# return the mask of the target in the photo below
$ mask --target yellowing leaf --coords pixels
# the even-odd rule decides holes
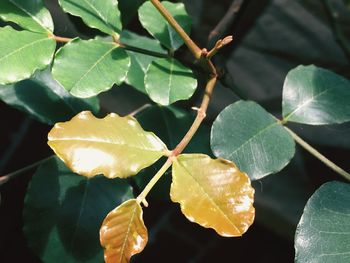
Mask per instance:
[[[152,164],[168,151],[163,142],[153,133],[144,131],[135,118],[129,116],[125,117],[121,117],[114,113],[110,114],[103,119],[95,118],[90,111],[84,111],[75,116],[72,120],[62,123],[57,123],[48,135],[48,144],[55,152],[66,164],[71,170],[84,176],[91,177],[99,174],[103,174],[109,178],[121,177],[122,178],[137,174],[140,170]]]
[[[105,250],[104,257],[106,263],[127,263],[133,255],[141,252],[147,244],[148,238],[147,230],[142,219],[142,209],[138,202],[134,199],[125,202],[109,213],[102,224],[100,231],[100,241]]]
[[[233,163],[223,159],[212,159],[208,156],[201,154],[183,154],[178,156],[173,165],[173,181],[171,187],[171,197],[172,201],[180,203],[182,212],[190,221],[195,222],[206,228],[212,228],[219,234],[226,237],[237,236],[241,236],[253,222],[255,214],[255,210],[253,206],[254,194],[254,190],[251,186],[249,177],[238,169]]]

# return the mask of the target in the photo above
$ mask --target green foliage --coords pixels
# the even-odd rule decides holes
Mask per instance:
[[[252,180],[260,179],[269,174],[278,172],[286,166],[294,155],[295,149],[295,144],[293,139],[277,120],[256,103],[252,102],[239,101],[229,106],[221,112],[215,121],[212,127],[211,138],[211,146],[215,155],[235,162],[240,169],[248,174]]]
[[[120,33],[122,28],[120,18],[120,12],[118,8],[118,0],[107,0],[103,1],[85,0],[59,0],[59,2],[64,11],[73,15],[81,17],[86,24],[91,27],[98,29],[107,34],[112,35],[116,35]]]
[[[297,229],[295,239],[295,247],[296,251],[295,262],[299,263],[308,262],[335,262],[344,263],[349,262],[350,258],[350,210],[349,206],[350,200],[350,188],[349,184],[337,182],[330,182],[321,186],[313,195],[309,200],[305,207],[304,212]]]
[[[45,68],[50,64],[55,50],[56,45],[55,41],[46,34],[24,31],[18,31],[10,27],[0,28],[0,47],[1,45],[0,54],[0,84],[4,85],[13,83],[30,77],[36,70]],[[15,39],[17,41],[10,41]],[[7,44],[10,42],[11,45]]]
[[[289,121],[315,125],[330,124],[338,124],[350,121],[350,81],[330,71],[312,66],[300,66],[288,73],[283,90],[283,115],[285,121]]]
[[[174,29],[168,24],[162,16],[150,2],[151,1],[147,1],[139,8],[139,18],[141,23],[146,30],[153,36],[157,39],[166,47],[171,50],[175,50],[179,48],[184,42]],[[161,2],[167,10],[171,13],[177,22],[181,25],[184,30],[188,33],[190,32],[192,23],[186,12],[185,7],[181,2],[176,4],[165,1]]]
[[[18,24],[23,28],[33,32],[48,33],[46,31],[53,32],[54,28],[53,22],[50,14],[48,10],[46,9],[42,0],[31,1],[23,0],[2,0],[0,3],[0,18],[6,21],[11,21]]]
[[[0,100],[48,124],[56,124],[49,134],[49,145],[71,170],[85,177],[74,174],[57,158],[48,161],[37,170],[28,189],[24,209],[25,233],[30,247],[45,262],[56,262],[58,258],[66,262],[101,262],[103,253],[98,238],[99,229],[106,262],[128,262],[131,256],[142,251],[148,240],[147,231],[142,218],[142,205],[147,206],[146,197],[163,174],[169,174],[168,170],[172,165],[172,177],[168,176],[158,186],[157,197],[168,197],[170,181],[172,201],[180,204],[183,214],[191,221],[215,230],[221,236],[241,236],[253,222],[255,214],[253,189],[250,182],[281,171],[295,155],[295,141],[345,178],[350,179],[350,175],[320,154],[284,125],[289,122],[316,125],[350,122],[350,81],[328,70],[311,66],[300,66],[288,72],[283,89],[282,114],[284,120],[278,120],[255,102],[239,101],[230,105],[219,114],[212,125],[210,137],[208,127],[199,127],[206,114],[207,107],[219,74],[209,57],[183,35],[190,32],[192,23],[182,3],[161,2],[178,23],[178,26],[161,7],[158,1],[94,0],[58,0],[64,11],[82,19],[87,26],[97,29],[108,36],[85,40],[77,36],[73,39],[55,36],[52,18],[42,1],[2,0],[0,4],[0,19],[17,25],[0,27]],[[348,219],[349,215],[349,188],[347,184],[334,182],[323,185],[308,202],[296,233],[296,262],[328,261],[347,262],[349,251]],[[137,114],[137,120],[131,116],[121,117],[113,113],[102,119],[97,118],[89,112],[99,113],[98,95],[124,82],[135,88],[157,104]],[[208,75],[206,91],[196,118],[190,113],[169,105],[181,100],[189,100],[197,88],[197,80],[192,70],[184,65],[176,51],[185,43]],[[144,36],[122,29],[122,20],[124,26],[134,19],[138,12],[139,21],[152,37]],[[140,175],[130,180],[144,190],[133,200],[133,190],[126,181],[103,178],[100,174],[110,178]],[[169,157],[163,166],[157,161],[162,157]],[[219,159],[212,159],[209,145]],[[56,42],[66,42],[56,51]],[[218,44],[210,54],[218,52],[220,48]]]
[[[157,58],[153,56],[132,51],[127,51],[130,58],[131,64],[127,76],[126,82],[141,92],[146,93],[145,84],[144,79],[149,65]],[[142,48],[152,52],[158,53],[167,56],[167,52],[160,44],[157,40],[135,34],[135,33],[125,30],[121,33],[121,42],[128,45],[139,48]]]
[[[83,100],[75,97],[71,95],[52,79],[50,72],[45,71],[36,73],[31,79],[24,80],[8,86],[0,86],[0,99],[6,103],[29,114],[33,117],[42,122],[52,125],[58,122],[71,118],[78,113],[85,110],[90,110],[97,114],[99,110],[99,101],[97,97]]]
[[[103,259],[103,254],[99,242],[99,230],[103,219],[110,210],[116,205],[129,199],[133,198],[132,189],[126,182],[118,179],[110,180],[103,177],[97,177],[90,179],[78,175],[73,173],[57,158],[53,158],[41,166],[34,175],[28,188],[25,201],[24,218],[25,223],[24,230],[30,247],[40,257],[43,262],[57,262],[57,260],[67,262],[101,262]]]
[[[168,105],[173,103],[179,100],[189,99],[193,94],[197,86],[197,82],[191,70],[182,65],[182,64],[173,58],[168,59],[158,59],[154,60],[148,68],[144,79],[145,85],[146,90],[152,100],[157,103],[163,105]]]
[[[113,84],[120,84],[125,80],[130,64],[130,59],[124,50],[114,43],[96,39],[87,41],[78,39],[75,39],[63,47],[57,52],[52,70],[53,76],[58,82],[74,96],[85,98],[94,96],[111,88]],[[113,67],[116,71],[111,70]]]

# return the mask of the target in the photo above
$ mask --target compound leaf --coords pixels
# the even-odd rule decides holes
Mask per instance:
[[[146,1],[139,9],[139,19],[144,28],[152,35],[157,39],[165,46],[171,50],[176,50],[184,43],[182,39],[174,29],[168,23],[150,1]],[[183,3],[173,3],[165,1],[162,1],[162,3],[166,9],[170,12],[175,19],[182,27],[185,31],[189,34],[191,30],[192,22],[186,11]]]
[[[18,31],[8,26],[0,29],[0,84],[4,85],[13,83],[28,78],[37,70],[43,69],[50,64],[55,50],[56,44],[55,40],[51,38],[46,34],[24,31]]]
[[[98,29],[107,34],[112,35],[118,35],[121,31],[121,27],[120,12],[118,8],[118,0],[106,0],[102,1],[90,0],[59,0],[59,2],[64,11],[69,13],[75,16],[81,17],[84,22],[90,27]]]
[[[71,95],[53,79],[50,72],[46,70],[42,72],[38,72],[30,79],[24,80],[8,86],[0,86],[0,99],[6,103],[16,108],[29,114],[33,117],[42,122],[52,125],[57,122],[66,120],[71,118],[78,113],[84,110],[90,110],[97,114],[99,110],[99,101],[97,97],[82,100]]]
[[[295,122],[314,125],[331,124],[338,124],[350,121],[350,81],[328,70],[311,66],[299,66],[289,72],[286,78],[283,90],[283,115],[285,120]]]
[[[183,100],[188,99],[192,96],[196,89],[197,85],[197,81],[194,76],[193,72],[188,68],[184,66],[174,58],[164,59],[159,58],[153,61],[147,70],[144,81],[146,90],[151,99],[157,103],[163,105],[168,105],[173,103],[179,100]]]
[[[49,12],[46,8],[42,0],[28,1],[30,0],[0,0],[0,18],[6,21],[10,21],[16,23],[25,29],[35,32],[40,32],[44,33],[48,31],[53,32],[54,28],[53,21],[51,16]]]
[[[34,175],[30,183],[26,194],[24,212],[24,232],[30,248],[40,257],[43,262],[81,262],[88,263],[103,262],[103,254],[99,240],[99,230],[102,222],[107,213],[117,205],[129,199],[133,198],[132,189],[125,180],[119,179],[110,180],[101,176],[89,179],[73,173],[57,158],[52,158],[40,167]]]
[[[235,162],[240,169],[248,174],[252,180],[257,180],[269,174],[278,172],[286,166],[294,155],[295,151],[295,143],[290,135],[272,116],[256,103],[248,101],[239,101],[229,106],[222,111],[214,122],[212,127],[211,136],[211,147],[215,156],[224,158]]]
[[[121,177],[122,178],[137,174],[140,170],[152,164],[162,156],[167,154],[167,148],[157,136],[150,132],[144,131],[135,118],[130,116],[120,117],[116,114],[112,113],[102,119],[95,118],[90,112],[86,111],[80,113],[71,120],[63,123],[57,123],[48,135],[48,143],[58,156],[75,172],[88,177],[91,177],[102,173],[109,178]]]
[[[104,221],[100,230],[100,235],[101,245],[105,248],[104,257],[106,263],[127,263],[133,255],[141,252],[147,244],[148,238],[148,234],[142,218],[142,209],[139,203],[134,198],[123,203],[108,214]]]
[[[185,135],[193,123],[195,116],[187,111],[171,106],[166,107],[155,105],[144,110],[137,114],[136,117],[144,129],[151,130],[156,133],[159,137],[170,149],[174,149]],[[209,127],[203,124],[200,127],[183,152],[186,153],[203,153],[211,155],[210,142],[209,140],[210,136],[210,131]],[[169,175],[163,176],[159,182],[157,183],[148,196],[150,202],[152,199],[169,201],[169,192],[171,181],[170,170]],[[159,161],[157,163],[141,171],[138,175],[133,178],[140,189],[144,189],[149,182],[161,167],[163,163]]]
[[[208,156],[201,154],[182,154],[176,158],[173,164],[173,182],[171,186],[171,198],[173,202],[177,202],[181,204],[181,209],[184,214],[190,221],[195,222],[206,228],[212,228],[219,234],[223,236],[241,236],[253,222],[255,214],[255,210],[253,206],[254,196],[254,190],[250,183],[249,177],[243,173],[232,163],[223,159],[212,159]]]
[[[320,187],[312,196],[305,207],[302,217],[298,225],[295,237],[295,247],[296,251],[295,262],[300,263],[307,262],[311,263],[330,262],[346,263],[350,261],[350,198],[350,188],[349,184],[337,182],[328,182]]]
[[[96,39],[87,41],[78,39],[67,44],[57,52],[52,71],[54,78],[67,90],[73,95],[81,98],[91,97],[108,90],[115,84],[120,84],[125,80],[130,64],[130,59],[124,49],[114,43]]]

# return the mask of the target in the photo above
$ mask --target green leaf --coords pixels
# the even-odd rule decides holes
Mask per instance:
[[[168,23],[165,19],[153,5],[150,1],[146,1],[139,9],[139,19],[144,28],[152,35],[156,38],[165,46],[171,50],[176,50],[184,43],[182,39],[178,34]],[[166,9],[170,12],[175,19],[182,27],[185,31],[189,34],[191,30],[192,22],[186,11],[183,3],[171,3],[166,1],[162,1],[162,3]]]
[[[46,34],[37,33],[26,31],[17,31],[10,27],[0,28],[0,84],[4,85],[13,83],[28,78],[37,70],[43,69],[50,64],[54,53],[55,52],[56,42]]]
[[[75,96],[84,98],[94,96],[100,93],[109,90],[115,84],[120,84],[125,80],[130,64],[130,60],[127,54],[124,50],[114,43],[95,39],[87,41],[78,39],[67,44],[57,52],[52,71],[54,78],[68,91]]]
[[[154,106],[146,109],[135,116],[145,130],[152,130],[170,149],[174,149],[181,140],[183,138],[193,122],[194,116],[186,111],[180,109],[172,106],[166,107]],[[204,153],[208,155],[212,155],[210,148],[210,144],[209,140],[210,136],[210,129],[205,125],[201,125],[199,129],[183,152],[188,153]],[[159,182],[155,186],[149,194],[149,199],[164,200],[168,200],[171,181],[171,176],[163,176]],[[160,168],[163,164],[163,162],[157,162],[156,164],[141,171],[138,175],[133,178],[138,186],[143,189]]]
[[[283,115],[285,120],[295,122],[314,125],[331,124],[338,124],[350,121],[350,81],[330,71],[312,66],[299,66],[289,72],[284,83],[283,94]]]
[[[51,16],[49,12],[46,8],[42,0],[37,0],[33,1],[27,0],[0,0],[0,18],[6,21],[10,21],[16,23],[25,29],[35,32],[42,32],[44,33],[48,31],[53,32],[54,28],[53,21]]]
[[[130,58],[131,62],[130,68],[128,72],[126,82],[130,85],[134,87],[141,92],[146,93],[144,81],[145,74],[149,66],[156,58],[156,57],[140,53],[139,52],[127,51]],[[161,54],[167,55],[167,52],[163,49],[158,41],[154,39],[152,39],[138,35],[129,31],[123,31],[120,38],[121,39],[121,43],[129,45],[135,47],[140,48]]]
[[[243,171],[247,173],[252,180],[260,179],[269,174],[278,172],[286,166],[294,155],[295,151],[295,143],[290,135],[272,116],[256,103],[248,101],[239,101],[225,108],[219,115],[212,126],[211,137],[211,147],[215,155],[232,161]]]
[[[53,158],[41,166],[37,171],[33,177],[28,188],[25,200],[24,217],[24,232],[30,248],[40,257],[43,262],[79,262],[90,263],[103,261],[103,252],[100,245],[99,238],[99,229],[106,214],[117,205],[129,199],[133,198],[132,189],[124,180],[116,179],[112,180],[102,177],[97,177],[90,179],[74,174],[57,158]]]
[[[69,13],[75,16],[81,17],[84,22],[90,27],[98,29],[107,34],[112,35],[118,35],[121,31],[120,12],[118,8],[118,0],[106,0],[102,1],[90,0],[59,0],[59,2],[64,11]]]
[[[173,182],[171,186],[171,201],[180,203],[182,212],[190,221],[195,222],[206,228],[212,228],[219,234],[227,237],[240,236],[247,231],[248,227],[254,222],[255,210],[253,206],[254,198],[254,189],[251,185],[249,178],[246,174],[241,172],[233,163],[222,159],[212,159],[208,156],[201,154],[180,154],[174,161],[172,170]]]
[[[298,225],[295,237],[295,249],[296,251],[295,262],[300,263],[306,262],[311,263],[329,262],[346,263],[350,262],[350,185],[338,182],[328,182],[320,187],[312,196],[305,207],[302,217]]]
[[[118,262],[123,263],[127,263],[133,255],[142,252],[148,241],[148,233],[143,220],[143,213],[142,208],[135,198],[125,202],[110,212],[104,220],[100,230],[100,236],[101,244],[105,249],[104,258],[106,263],[113,263]]]
[[[197,81],[191,69],[184,66],[174,58],[170,58],[168,59],[158,59],[154,60],[147,70],[144,81],[146,90],[152,100],[157,103],[163,105],[168,105],[173,103],[179,100],[184,100],[188,99],[192,96],[195,91],[197,87]]]
[[[78,113],[84,110],[90,110],[97,114],[99,110],[99,102],[97,98],[94,98],[82,100],[72,96],[55,81],[52,79],[51,74],[47,71],[37,73],[30,79],[21,81],[9,86],[0,86],[0,99],[6,103],[16,108],[29,114],[41,122],[52,125],[57,122],[66,120],[71,118]]]
[[[90,112],[86,111],[80,113],[71,120],[63,123],[57,123],[48,135],[48,144],[55,152],[67,165],[71,170],[87,177],[92,177],[102,173],[109,178],[113,178],[117,177],[124,178],[136,174],[142,169],[151,165],[164,155],[168,155],[168,150],[161,140],[153,133],[144,131],[135,118],[130,116],[120,117],[116,114],[112,113],[102,119],[95,118]]]

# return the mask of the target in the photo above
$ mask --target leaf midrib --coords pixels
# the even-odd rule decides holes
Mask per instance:
[[[129,222],[128,227],[123,243],[121,251],[120,263],[122,263],[125,256],[124,257],[124,252],[126,244],[130,231],[132,223],[134,219],[135,214],[136,214],[137,205],[135,202],[134,206],[134,210],[133,210],[131,218]]]
[[[131,144],[125,143],[117,143],[105,141],[82,139],[67,139],[63,138],[61,139],[52,139],[48,141],[51,142],[55,142],[62,141],[69,142],[67,141],[78,142],[87,142],[99,144],[107,144],[115,146],[125,147],[134,149],[142,151],[157,152],[161,153],[165,151],[165,149],[159,150],[148,148],[141,148],[134,146],[129,145]]]
[[[273,126],[278,124],[279,123],[275,122],[267,126],[263,129],[261,130],[253,136],[251,137],[237,148],[235,151],[231,152],[229,156],[226,158],[229,159],[236,153],[246,145],[249,143],[258,136],[265,132],[265,131],[269,129]]]
[[[75,83],[71,89],[72,90],[74,90],[83,79],[98,65],[105,57],[115,49],[118,47],[116,46],[114,46],[105,53],[90,67]]]
[[[184,165],[182,165],[180,161],[177,161],[178,164],[184,169],[187,174],[189,174],[192,179],[196,182],[200,189],[204,194],[210,201],[221,213],[224,217],[234,228],[238,233],[242,233],[241,232],[238,228],[230,219],[220,207],[208,194],[199,182],[190,172]]]
[[[36,44],[40,42],[50,40],[50,38],[43,38],[38,40],[37,40],[33,42],[31,42],[21,47],[20,48],[13,51],[3,57],[0,58],[0,62],[5,59],[17,53],[22,51],[24,49],[28,47]]]
[[[319,93],[315,96],[312,95],[309,99],[305,101],[294,110],[285,117],[284,120],[288,120],[291,117],[297,112],[301,109],[305,107],[312,102],[316,101],[316,99],[332,89],[333,88],[326,88],[326,89]]]

